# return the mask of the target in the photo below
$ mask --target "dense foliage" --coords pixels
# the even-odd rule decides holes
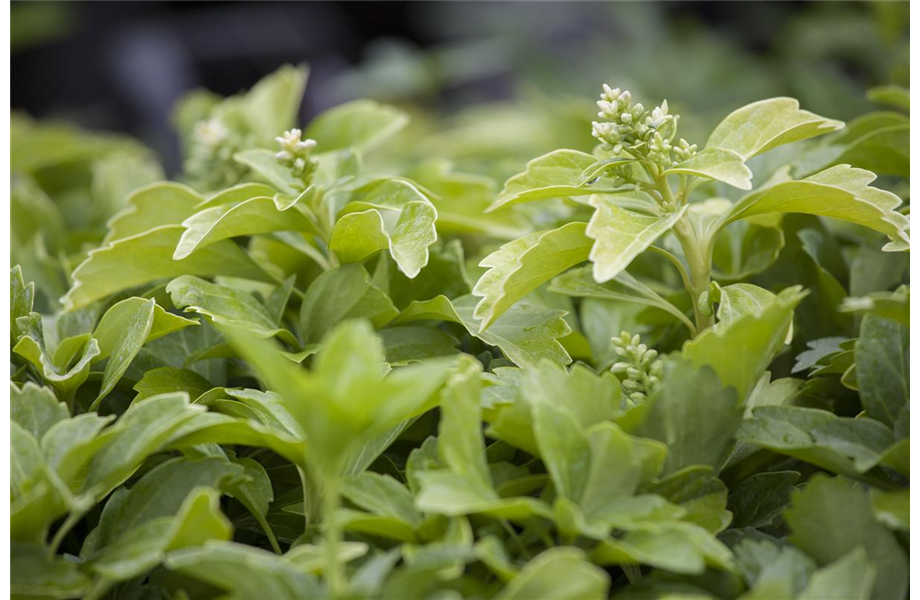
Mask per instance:
[[[177,182],[168,182],[148,150],[129,140],[14,117],[12,124],[11,429],[12,584],[14,597],[165,598],[905,598],[908,584],[909,483],[909,211],[900,198],[909,175],[907,91],[890,86],[870,94],[893,107],[844,123],[805,111],[791,98],[766,99],[729,113],[704,141],[683,139],[667,103],[648,109],[623,90],[603,86],[596,123],[570,135],[597,138],[593,153],[563,148],[535,158],[500,187],[486,172],[456,169],[436,141],[413,138],[406,113],[372,101],[355,101],[324,112],[300,131],[294,121],[308,74],[304,68],[284,68],[236,98],[194,93],[174,113],[187,160]],[[495,149],[467,150],[464,163],[488,165]]]

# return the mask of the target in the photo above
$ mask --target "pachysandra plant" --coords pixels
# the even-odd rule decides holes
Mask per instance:
[[[625,91],[603,86],[590,152],[557,150],[533,160],[500,190],[486,173],[459,171],[425,145],[423,157],[394,141],[409,119],[401,110],[371,101],[352,102],[323,112],[302,128],[295,122],[307,68],[285,67],[237,97],[191,94],[174,114],[186,157],[179,181],[165,181],[148,153],[130,142],[16,120],[13,135],[13,254],[22,264],[11,269],[11,581],[13,598],[579,598],[636,597],[905,598],[908,584],[909,484],[909,346],[908,219],[894,192],[905,171],[907,115],[880,112],[845,124],[807,112],[789,97],[756,102],[727,115],[704,144],[679,137],[679,119],[665,102],[649,111]],[[83,222],[63,207],[75,198],[90,208]],[[889,88],[882,97],[909,106],[907,91]]]

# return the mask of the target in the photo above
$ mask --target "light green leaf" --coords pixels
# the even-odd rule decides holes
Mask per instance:
[[[716,372],[724,385],[734,387],[740,399],[745,399],[777,353],[783,346],[792,322],[794,309],[804,296],[800,288],[796,286],[785,290],[776,296],[776,300],[753,313],[747,314],[726,324],[720,323],[703,332],[694,339],[685,343],[681,353],[699,368],[707,364]]]
[[[860,329],[860,336],[856,344],[856,372],[859,383],[860,398],[869,416],[890,426],[894,425],[902,409],[909,404],[909,327],[874,315],[868,315],[863,319]]]
[[[152,282],[158,279],[181,276],[186,274],[207,276],[220,275],[270,282],[275,281],[241,249],[231,241],[225,240],[202,249],[194,255],[180,261],[172,260],[173,252],[183,232],[182,226],[163,226],[135,236],[115,241],[111,244],[90,252],[88,257],[72,272],[73,286],[61,300],[67,311],[75,310],[120,291]]]
[[[437,328],[420,325],[407,325],[386,328],[377,332],[383,341],[387,363],[391,365],[400,365],[415,361],[423,361],[430,358],[452,355],[458,353],[459,340],[449,333]]]
[[[722,218],[719,226],[723,227],[734,221],[756,215],[775,213],[803,213],[842,219],[884,233],[895,243],[902,242],[909,244],[909,219],[895,210],[902,202],[894,193],[868,186],[876,177],[872,172],[839,164],[802,180],[782,182],[756,191],[739,200]]]
[[[531,600],[535,598],[552,598],[556,600],[598,600],[606,597],[609,584],[609,576],[601,569],[589,563],[580,549],[567,547],[557,547],[545,551],[529,562],[496,596],[496,600]]]
[[[323,152],[328,152],[353,147],[365,152],[372,150],[405,127],[409,120],[407,115],[394,107],[380,104],[371,100],[357,100],[330,109],[322,113],[311,122],[305,133],[305,137],[315,139],[318,143],[318,149]]]
[[[412,183],[398,179],[388,179],[362,187],[356,191],[352,201],[346,208],[347,212],[336,221],[329,242],[330,248],[342,262],[359,262],[378,251],[388,249],[400,270],[409,278],[414,278],[429,262],[429,248],[437,239],[436,223],[438,215],[434,205]]]
[[[24,284],[21,266],[17,265],[11,269],[10,276],[10,321],[11,343],[15,343],[26,331],[20,328],[16,321],[20,317],[27,317],[32,311],[35,292],[35,283]]]
[[[109,229],[105,242],[110,243],[125,238],[135,236],[160,226],[181,224],[182,220],[195,213],[197,205],[205,201],[202,196],[187,186],[171,182],[159,182],[135,190],[126,200],[128,207],[113,217],[108,224]]]
[[[691,158],[665,171],[664,175],[673,174],[690,175],[719,181],[743,190],[751,190],[752,171],[744,163],[746,158],[737,152],[726,148],[716,147],[708,147]]]
[[[438,439],[438,451],[444,465],[458,475],[467,479],[474,484],[490,489],[492,485],[481,428],[481,409],[479,401],[480,377],[482,370],[480,363],[468,357],[463,357],[455,373],[448,380],[447,384],[441,393],[441,416]]]
[[[524,302],[516,304],[504,314],[486,331],[480,331],[480,323],[473,315],[478,299],[471,295],[466,295],[452,301],[442,295],[424,302],[413,301],[392,323],[399,324],[423,320],[447,321],[460,324],[472,335],[491,345],[499,347],[509,359],[519,366],[536,366],[543,358],[564,366],[572,360],[558,340],[571,333],[571,329],[562,318],[563,312]]]
[[[111,354],[106,364],[102,382],[99,393],[89,409],[94,410],[115,386],[140,350],[150,334],[154,320],[155,300],[151,299],[138,304],[131,313],[124,313],[124,318],[119,321],[123,324],[118,341],[111,350]]]
[[[582,223],[571,223],[557,229],[534,233],[504,245],[498,250],[487,256],[478,265],[488,268],[473,288],[473,295],[482,297],[474,312],[474,317],[481,321],[480,330],[485,331],[505,312],[519,300],[542,284],[570,267],[587,260],[593,242],[585,236],[586,225]]]
[[[310,286],[304,296],[301,309],[301,327],[306,343],[317,342],[338,323],[347,319],[360,318],[370,319],[377,327],[383,326],[397,316],[398,312],[384,292],[373,283],[368,273],[361,265],[348,264],[326,272],[319,276]]]
[[[318,233],[318,227],[311,215],[307,214],[301,203],[296,201],[280,207],[273,197],[256,197],[237,204],[222,204],[201,210],[183,221],[182,226],[186,228],[177,244],[173,257],[176,260],[184,259],[199,249],[215,242],[229,238],[282,231],[296,231],[308,233]]]
[[[633,259],[646,249],[657,239],[672,228],[688,209],[686,205],[675,211],[661,216],[648,216],[624,209],[603,196],[595,195],[590,198],[590,204],[596,209],[589,222],[585,234],[595,241],[588,258],[594,263],[594,277],[597,282],[603,283],[614,278],[627,268]]]
[[[294,178],[289,169],[281,164],[275,156],[276,152],[266,149],[251,149],[235,153],[233,159],[237,162],[252,170],[257,176],[281,192],[289,196],[296,197],[303,191],[303,182]]]
[[[626,533],[624,537],[619,539],[611,538],[603,542],[592,551],[590,558],[595,564],[606,565],[619,565],[644,564],[677,573],[690,575],[703,573],[708,565],[722,569],[733,570],[731,552],[709,532],[693,524],[675,522],[668,525],[656,525]]]
[[[137,297],[132,297],[119,302],[107,310],[100,320],[92,334],[99,346],[100,354],[95,360],[102,360],[112,355],[123,337],[126,330],[138,311],[145,310],[143,306],[152,301]],[[197,321],[188,319],[169,313],[160,306],[154,304],[152,324],[143,344],[160,338],[190,326],[198,325]]]
[[[135,402],[160,394],[178,392],[186,392],[193,401],[212,389],[212,384],[198,373],[190,370],[171,367],[161,367],[147,370],[133,389],[138,392]]]
[[[413,529],[417,528],[422,522],[422,516],[415,508],[411,492],[403,485],[391,477],[371,472],[365,472],[357,476],[347,479],[344,483],[341,491],[344,497],[356,505],[375,514],[398,520]]]
[[[910,299],[909,287],[905,286],[893,292],[874,292],[865,296],[845,298],[839,309],[842,312],[866,313],[894,321],[903,325],[909,325],[910,317],[909,303]]]
[[[898,108],[905,111],[909,111],[910,102],[909,97],[909,90],[903,87],[896,85],[884,85],[871,88],[867,91],[867,96],[870,100]]]
[[[260,139],[263,144],[270,144],[278,134],[296,125],[298,112],[306,85],[309,69],[306,65],[285,65],[258,81],[242,98],[241,111],[249,130]]]
[[[827,119],[813,113],[800,109],[798,101],[792,98],[779,97],[755,102],[736,110],[730,114],[715,128],[707,142],[707,148],[716,147],[736,152],[746,160],[756,155],[782,145],[806,139],[842,128],[845,124],[835,120]]]
[[[631,191],[632,187],[625,188],[617,185],[613,179],[602,178],[592,185],[580,185],[583,172],[594,165],[597,160],[593,155],[573,150],[556,150],[528,162],[525,171],[509,179],[498,197],[487,210],[492,211],[508,205],[542,199],[589,195],[590,194],[615,193],[626,190]]]
[[[22,336],[11,352],[19,355],[27,360],[37,369],[45,383],[53,388],[59,397],[70,399],[76,391],[88,378],[91,364],[100,351],[96,340],[87,334],[66,339],[57,348],[54,358],[48,355],[42,343],[28,335]]]
[[[251,294],[244,290],[211,283],[200,278],[192,276],[181,276],[171,281],[166,288],[174,305],[178,308],[205,316],[214,324],[243,329],[259,337],[270,337],[277,336],[286,343],[296,347],[299,343],[290,331],[276,327],[274,320],[265,307]]]
[[[875,519],[869,497],[861,488],[841,477],[831,478],[817,474],[802,491],[793,495],[793,508],[786,512],[786,519],[792,531],[791,541],[818,561],[822,565],[827,565],[844,557],[855,548],[862,546],[871,564],[875,567],[876,575],[871,594],[872,598],[903,598],[907,591],[908,581],[908,563],[904,553],[894,535]]]

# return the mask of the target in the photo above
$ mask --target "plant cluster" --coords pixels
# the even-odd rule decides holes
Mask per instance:
[[[463,598],[905,598],[908,584],[909,484],[909,211],[892,191],[909,175],[908,117],[894,110],[869,114],[846,125],[801,109],[793,98],[776,98],[747,105],[726,116],[701,148],[677,136],[678,119],[665,102],[649,112],[622,90],[603,87],[593,153],[560,149],[534,159],[500,188],[484,173],[460,171],[432,153],[386,152],[410,119],[396,108],[362,100],[334,107],[299,130],[295,122],[307,69],[286,67],[237,97],[195,93],[178,107],[175,118],[188,159],[178,181],[166,181],[148,152],[130,141],[14,118],[11,301],[11,579],[14,598]],[[907,108],[907,91],[888,87],[875,96]]]

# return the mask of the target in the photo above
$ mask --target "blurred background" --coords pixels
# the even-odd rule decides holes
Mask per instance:
[[[908,2],[548,2],[542,3],[442,2],[13,2],[11,8],[11,97],[13,109],[38,118],[67,120],[88,128],[129,133],[154,150],[170,175],[181,167],[179,145],[170,122],[171,109],[186,92],[203,87],[223,95],[239,92],[285,63],[308,63],[311,71],[300,119],[303,123],[322,109],[363,96],[401,105],[421,122],[436,122],[442,144],[482,160],[486,144],[510,164],[558,147],[591,148],[589,129],[570,127],[573,121],[589,122],[595,111],[592,100],[602,82],[629,89],[649,105],[667,98],[676,112],[694,115],[682,127],[688,139],[697,140],[733,107],[768,96],[795,95],[808,110],[846,120],[872,110],[864,92],[872,86],[894,83],[909,87]]]

